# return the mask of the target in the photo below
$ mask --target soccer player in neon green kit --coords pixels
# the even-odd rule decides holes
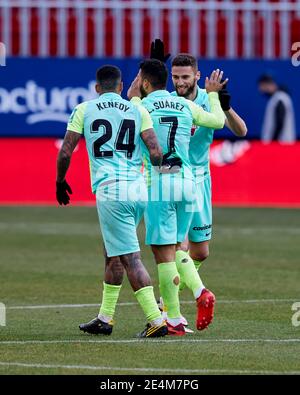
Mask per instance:
[[[189,152],[194,175],[196,180],[197,198],[197,208],[195,211],[188,234],[188,239],[179,246],[176,253],[176,261],[179,265],[182,260],[192,259],[198,271],[202,263],[209,255],[209,242],[211,238],[212,228],[211,179],[209,165],[209,152],[210,146],[213,140],[214,132],[214,128],[200,127],[193,126]],[[198,82],[201,76],[198,67],[196,58],[189,54],[179,54],[172,59],[172,79],[175,89],[172,95],[183,97],[192,101],[209,112],[210,107],[206,90],[199,87]],[[225,87],[219,93],[220,102],[225,115],[225,124],[236,136],[243,137],[247,134],[247,128],[245,123],[242,119],[233,109],[230,105],[230,95]],[[162,41],[158,39],[151,43],[151,58],[159,59],[166,62],[170,55],[164,53],[164,46]],[[180,284],[180,290],[184,289],[185,285],[183,277]],[[203,329],[208,326],[213,317],[213,311],[212,309],[211,320],[207,324],[203,323]],[[184,324],[188,324],[182,316]]]
[[[162,153],[153,129],[153,123],[148,113],[143,107],[134,105],[120,97],[123,86],[121,79],[121,72],[117,67],[108,65],[100,68],[97,72],[96,77],[97,81],[96,90],[99,95],[97,99],[78,104],[71,115],[63,144],[58,155],[57,168],[56,196],[59,204],[69,204],[71,189],[65,179],[72,154],[82,135],[84,135],[90,163],[92,190],[96,195],[97,207],[101,229],[107,255],[106,260],[103,290],[103,298],[99,314],[95,319],[79,326],[80,330],[93,334],[111,335],[113,328],[113,318],[123,279],[123,274],[125,270],[136,297],[148,321],[145,329],[140,333],[139,337],[158,337],[165,336],[168,332],[166,324],[163,320],[155,299],[149,275],[140,258],[140,250],[136,232],[136,227],[144,213],[146,192],[143,199],[142,191],[146,191],[144,180],[140,172],[142,141],[148,151],[150,160],[153,166],[159,167],[162,159]],[[134,193],[130,196],[131,189]],[[135,193],[141,190],[141,194]]]
[[[206,88],[209,97],[212,113],[208,113],[190,101],[182,98],[172,96],[166,91],[167,75],[167,70],[163,62],[155,60],[147,60],[141,63],[139,74],[127,93],[134,103],[142,103],[151,116],[158,139],[164,154],[163,166],[167,166],[171,170],[179,164],[178,171],[171,174],[165,173],[154,177],[146,154],[144,159],[146,176],[149,182],[149,200],[145,213],[146,235],[146,243],[151,246],[158,268],[159,283],[161,293],[168,310],[167,324],[169,335],[185,335],[185,329],[181,322],[178,294],[179,277],[183,277],[187,285],[193,292],[197,305],[197,316],[196,323],[197,329],[201,330],[204,322],[208,321],[206,306],[214,304],[214,295],[204,287],[192,260],[188,262],[182,261],[179,265],[175,263],[176,244],[185,240],[193,214],[193,210],[188,210],[187,202],[193,203],[194,199],[195,185],[189,158],[189,144],[191,136],[190,131],[193,123],[218,128],[223,128],[225,118],[219,103],[217,92],[221,89],[226,82],[220,83],[223,73],[215,70],[209,79],[206,79]],[[168,202],[163,198],[163,194],[169,189],[171,193]],[[180,196],[181,200],[171,197],[175,192]],[[186,194],[192,198],[188,199],[180,193],[180,189]],[[158,201],[154,201],[153,195],[159,196]],[[142,101],[136,96],[146,96]]]

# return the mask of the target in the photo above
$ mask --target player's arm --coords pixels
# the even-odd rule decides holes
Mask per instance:
[[[71,188],[68,184],[65,179],[66,174],[68,170],[73,152],[79,141],[82,135],[83,131],[83,120],[84,106],[81,104],[76,107],[72,113],[70,117],[63,143],[59,151],[57,159],[56,191],[56,197],[59,204],[62,205],[62,204],[66,205],[69,203],[70,197],[67,193],[72,194]]]
[[[146,146],[148,150],[149,151],[151,164],[156,167],[160,167],[162,163],[163,156],[161,148],[158,142],[157,137],[153,128],[144,131],[141,135],[141,137]]]
[[[139,72],[135,78],[132,82],[127,92],[127,96],[130,101],[132,100],[136,100],[139,101],[139,103],[135,103],[133,104],[138,104],[140,103],[142,94],[141,95],[140,84],[141,84],[140,77],[140,70]]]
[[[226,117],[225,121],[225,125],[238,137],[242,137],[246,136],[247,132],[247,127],[243,119],[231,108],[230,109],[230,110],[224,112]]]
[[[218,70],[212,72],[210,78],[206,77],[205,86],[208,95],[211,112],[207,112],[201,107],[190,101],[187,102],[192,113],[193,119],[194,124],[198,126],[203,126],[215,129],[220,129],[224,127],[225,117],[224,113],[221,107],[219,97],[217,92],[227,83],[228,79],[221,83],[223,72]]]
[[[79,141],[81,137],[81,134],[71,131],[68,130],[65,135],[61,148],[58,154],[57,161],[57,175],[56,180],[58,183],[62,183],[65,179],[66,174],[70,164],[72,154]]]
[[[167,62],[171,55],[170,53],[165,53],[165,50],[163,41],[159,39],[155,39],[155,40],[151,42],[150,54],[150,58],[159,60],[165,63]]]
[[[224,86],[223,89],[219,91],[219,97],[222,109],[224,112],[226,117],[225,121],[225,125],[237,136],[242,137],[246,136],[247,132],[247,127],[243,119],[234,111],[230,105],[231,96],[227,89]]]
[[[138,108],[141,114],[142,120],[141,133],[141,137],[147,148],[149,152],[151,164],[154,166],[161,166],[163,156],[161,148],[157,139],[157,137],[153,128],[153,123],[151,118],[147,110],[138,104]]]

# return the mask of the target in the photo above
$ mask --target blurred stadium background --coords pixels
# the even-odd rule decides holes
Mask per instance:
[[[235,1],[175,1],[9,0],[0,0],[0,40],[5,46],[0,46],[0,138],[0,301],[7,306],[7,327],[1,327],[0,373],[45,373],[45,368],[53,373],[157,373],[189,374],[212,373],[299,373],[299,328],[291,325],[291,304],[299,299],[299,271],[300,143],[286,144],[275,142],[264,144],[259,139],[267,100],[258,93],[257,80],[262,73],[269,73],[281,84],[288,88],[294,103],[297,133],[300,138],[300,68],[292,64],[292,44],[300,41],[300,1],[243,0]],[[216,131],[211,151],[211,165],[213,188],[214,224],[211,257],[201,270],[206,283],[216,292],[218,302],[214,324],[204,333],[196,333],[192,338],[148,344],[135,343],[132,337],[145,324],[127,283],[122,294],[123,307],[117,310],[117,325],[110,343],[98,338],[98,346],[78,333],[77,325],[96,314],[103,268],[103,262],[95,207],[71,207],[75,205],[94,205],[94,198],[91,193],[87,157],[83,141],[73,157],[68,179],[73,191],[70,208],[57,208],[55,197],[56,157],[64,134],[68,117],[75,105],[94,96],[95,69],[110,62],[122,68],[126,92],[138,69],[138,62],[149,54],[150,42],[156,38],[163,39],[169,53],[190,52],[198,58],[202,77],[199,84],[204,86],[204,78],[216,67],[222,68],[230,79],[228,87],[232,95],[232,106],[248,124],[247,138],[235,139],[228,130]],[[150,250],[143,245],[144,232],[141,226],[139,233],[144,261],[150,271],[158,294],[155,268]],[[190,295],[185,293],[184,315],[193,323],[194,312]]]

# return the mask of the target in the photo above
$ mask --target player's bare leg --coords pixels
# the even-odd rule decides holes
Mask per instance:
[[[134,253],[122,255],[120,259],[127,273],[127,276],[135,295],[147,318],[148,322],[145,329],[137,336],[141,337],[159,337],[167,334],[167,327],[163,319],[156,302],[150,277],[146,269],[141,260],[140,252],[134,252]]]
[[[108,258],[105,251],[105,267],[104,282],[108,284],[115,285],[121,285],[123,281],[125,270],[123,265],[119,257],[112,257]]]
[[[172,335],[181,336],[185,334],[184,326],[181,322],[181,318],[179,302],[179,287],[180,277],[176,267],[175,256],[175,245],[151,245],[152,250],[157,264],[158,270],[160,292],[168,311],[168,317],[167,321],[169,334]]]
[[[149,275],[146,269],[141,260],[140,253],[138,252],[134,252],[136,253],[128,254],[120,256],[120,260],[122,264],[126,271],[128,279],[134,292],[135,292],[144,287],[151,286],[151,280]]]
[[[114,323],[113,319],[115,312],[116,305],[118,300],[125,271],[120,259],[118,256],[114,257],[107,257],[106,252],[104,250],[105,262],[105,270],[103,286],[103,293],[101,307],[98,316],[90,322],[79,325],[80,330],[93,334],[111,335]]]
[[[113,318],[123,279],[124,271],[126,271],[129,281],[135,293],[135,295],[145,314],[149,323],[146,327],[139,335],[139,337],[159,337],[167,334],[167,327],[157,306],[150,277],[141,260],[139,251],[134,253],[113,257],[106,257],[105,277],[102,303],[98,317],[86,324],[80,325],[80,329],[86,332],[96,334],[111,334],[113,327]]]
[[[195,242],[189,241],[189,246],[188,251],[189,249],[189,254],[193,260],[197,271],[200,267],[203,261],[207,259],[209,256],[209,240],[201,242]]]

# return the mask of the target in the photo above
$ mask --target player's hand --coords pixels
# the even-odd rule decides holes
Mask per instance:
[[[65,180],[62,182],[56,182],[56,198],[59,204],[62,205],[62,204],[65,205],[69,204],[70,198],[69,194],[72,194],[72,192],[71,188]]]
[[[163,160],[161,165],[159,168],[159,173],[164,174],[171,174],[178,173],[180,170],[182,166],[182,160],[179,158],[163,158]]]
[[[164,42],[159,39],[155,39],[155,41],[152,41],[151,45],[150,54],[150,58],[159,60],[165,63],[166,63],[170,56],[171,56],[170,53],[166,54],[165,55]]]
[[[127,92],[128,99],[130,100],[134,97],[140,97],[141,99],[142,93],[141,95],[140,84],[140,72],[133,81]]]
[[[230,104],[231,96],[227,89],[226,85],[224,85],[222,89],[218,92],[219,96],[220,103],[223,110],[224,111],[229,111],[231,107]]]
[[[220,71],[219,69],[212,71],[210,78],[206,77],[205,84],[205,86],[207,93],[214,92],[218,92],[227,84],[228,80],[228,78],[227,78],[221,82],[223,75],[223,71]]]

